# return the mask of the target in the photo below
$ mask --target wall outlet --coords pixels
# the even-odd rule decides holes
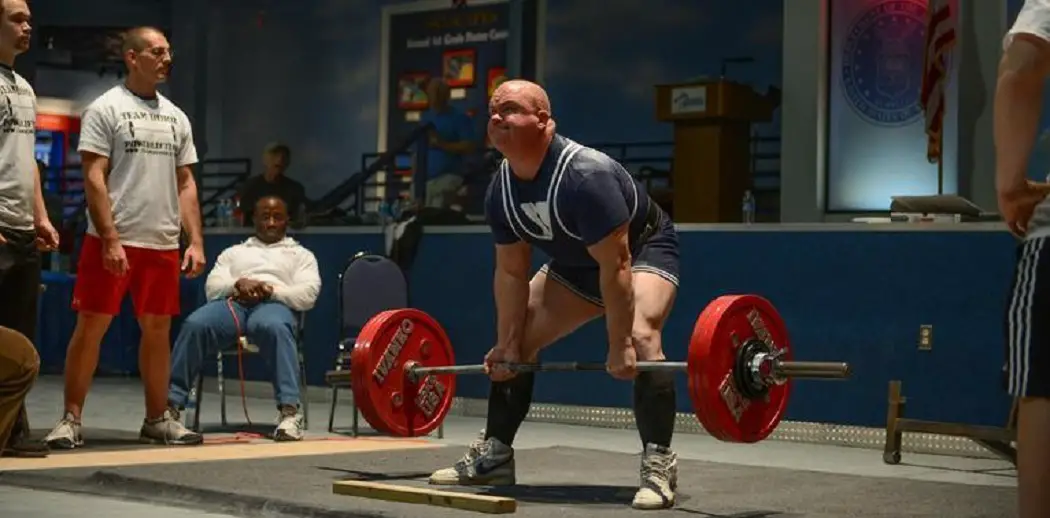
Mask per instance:
[[[933,337],[933,325],[920,325],[919,338],[918,346],[919,350],[927,351],[932,349]]]

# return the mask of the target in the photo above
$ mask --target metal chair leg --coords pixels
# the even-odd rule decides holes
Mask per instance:
[[[303,410],[304,418],[304,430],[309,430],[309,388],[306,379],[306,369],[304,356],[300,350],[299,358],[300,362],[300,387],[301,395],[300,399]]]
[[[337,386],[332,388],[330,410],[328,424],[328,433],[334,433],[334,418],[337,405],[338,390]]]
[[[195,389],[194,412],[193,425],[192,430],[198,433],[201,431],[201,423],[200,418],[202,394],[203,394],[203,375],[198,374],[194,383]]]
[[[221,426],[226,427],[228,424],[227,420],[226,403],[225,384],[223,368],[224,364],[222,352],[218,352],[217,355],[217,381],[220,400]]]
[[[352,405],[353,416],[352,429],[352,437],[359,437],[359,430],[358,409],[356,404],[356,400],[353,400]]]

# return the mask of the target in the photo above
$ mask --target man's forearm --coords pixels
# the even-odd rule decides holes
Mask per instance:
[[[115,227],[112,214],[112,207],[109,199],[107,187],[103,181],[93,179],[89,176],[85,183],[85,195],[87,202],[89,216],[100,238],[107,240],[118,240],[119,236]]]
[[[43,197],[43,192],[41,180],[39,174],[35,175],[34,196],[34,223],[39,224],[49,220],[46,204]]]
[[[1042,110],[1043,78],[1041,73],[1027,66],[1013,66],[1011,56],[1006,56],[1001,64],[994,102],[994,136],[996,152],[996,187],[999,192],[1011,191],[1025,183],[1028,159],[1034,147],[1038,131],[1038,123]]]
[[[603,268],[600,274],[600,288],[606,311],[605,315],[608,335],[611,347],[623,346],[628,347],[632,345],[631,337],[632,333],[634,309],[632,282],[632,272],[629,264]]]
[[[197,189],[194,181],[190,179],[179,189],[179,202],[183,226],[189,236],[190,244],[199,246],[203,244],[202,227]]]
[[[497,313],[497,344],[519,350],[523,340],[528,301],[529,286],[527,278],[520,277],[496,270],[494,278],[494,291]]]

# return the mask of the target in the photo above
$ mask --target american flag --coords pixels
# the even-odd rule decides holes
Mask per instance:
[[[921,93],[921,105],[925,113],[928,143],[927,158],[932,163],[939,163],[942,156],[943,121],[945,114],[945,91],[947,87],[948,75],[949,54],[956,42],[956,19],[951,7],[952,0],[928,0],[928,7],[923,77]]]

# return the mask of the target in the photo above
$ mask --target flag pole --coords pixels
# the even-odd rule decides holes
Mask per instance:
[[[937,158],[938,180],[938,195],[942,195],[943,193],[944,178],[943,157],[943,152],[939,149]]]

